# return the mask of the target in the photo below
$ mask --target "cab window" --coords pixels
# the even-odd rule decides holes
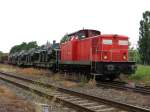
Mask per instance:
[[[128,45],[128,41],[126,40],[119,40],[119,45]]]
[[[102,42],[103,44],[108,45],[112,45],[112,40],[104,39]]]

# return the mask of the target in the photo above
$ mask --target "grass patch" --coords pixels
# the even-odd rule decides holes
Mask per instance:
[[[130,76],[129,79],[130,80],[132,80],[139,83],[143,83],[150,86],[150,66],[146,65],[138,65],[138,67],[136,73]]]
[[[48,70],[44,69],[27,68],[23,68],[15,66],[10,65],[0,64],[0,71],[10,73],[20,74],[29,75],[35,75],[39,76],[44,75],[48,75],[52,73]]]
[[[83,87],[84,86],[88,83],[87,77],[83,75],[81,75],[80,80],[79,86]]]

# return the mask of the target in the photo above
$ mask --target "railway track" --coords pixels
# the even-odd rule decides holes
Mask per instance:
[[[99,81],[98,79],[96,86],[99,87],[103,87],[108,88],[106,87],[111,88],[122,90],[129,90],[134,92],[143,94],[144,95],[150,95],[150,86],[146,86],[136,85],[133,86],[127,83],[128,82],[118,81],[112,81],[114,82],[106,81]],[[69,78],[67,80],[79,83],[80,81]]]
[[[46,98],[51,99],[55,98],[55,101],[59,103],[61,102],[64,105],[71,108],[75,109],[76,111],[83,112],[150,112],[150,110],[149,110],[131,105],[112,101],[97,97],[81,93],[75,91],[69,90],[65,88],[56,87],[55,86],[44,83],[40,82],[30,79],[11,74],[4,73],[0,72],[0,79],[1,79],[8,82],[25,89],[34,92],[38,95],[48,97]],[[56,91],[51,91],[50,88],[54,88],[55,87],[56,89]]]
[[[148,87],[144,87],[136,85],[132,85],[134,86],[127,84],[129,83],[114,81],[116,82],[98,82],[97,86],[101,86],[113,88],[117,89],[126,90],[130,90],[131,91],[140,93],[146,95],[150,95],[150,88]]]

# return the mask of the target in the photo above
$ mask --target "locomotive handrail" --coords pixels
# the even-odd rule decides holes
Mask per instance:
[[[127,49],[113,49],[109,50],[95,50],[98,51],[107,51],[118,50],[126,50],[130,51]]]

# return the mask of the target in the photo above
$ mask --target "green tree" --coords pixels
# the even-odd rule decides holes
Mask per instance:
[[[2,50],[1,52],[0,50],[0,57],[3,53]]]
[[[66,33],[66,35],[64,35],[64,38],[63,36],[60,42],[63,43],[69,39],[69,37]]]
[[[0,61],[2,56],[3,56],[3,52],[1,50],[0,53]]]
[[[0,62],[7,61],[8,57],[8,53],[3,53],[1,50],[0,53]]]
[[[31,41],[33,42],[29,42],[26,47],[27,47],[26,50],[30,50],[29,49],[38,47],[37,42],[35,41]]]
[[[139,53],[137,49],[134,49],[133,47],[129,49],[129,61],[136,61],[139,65],[141,62],[141,61]]]
[[[150,11],[147,11],[143,13],[143,17],[141,21],[140,21],[139,36],[138,47],[139,45],[138,49],[140,56],[142,64],[149,64],[150,66]]]
[[[29,50],[29,49],[38,47],[38,46],[36,41],[33,41],[28,43],[24,42],[22,44],[13,46],[10,51],[10,55],[12,53],[19,52],[23,50]]]

